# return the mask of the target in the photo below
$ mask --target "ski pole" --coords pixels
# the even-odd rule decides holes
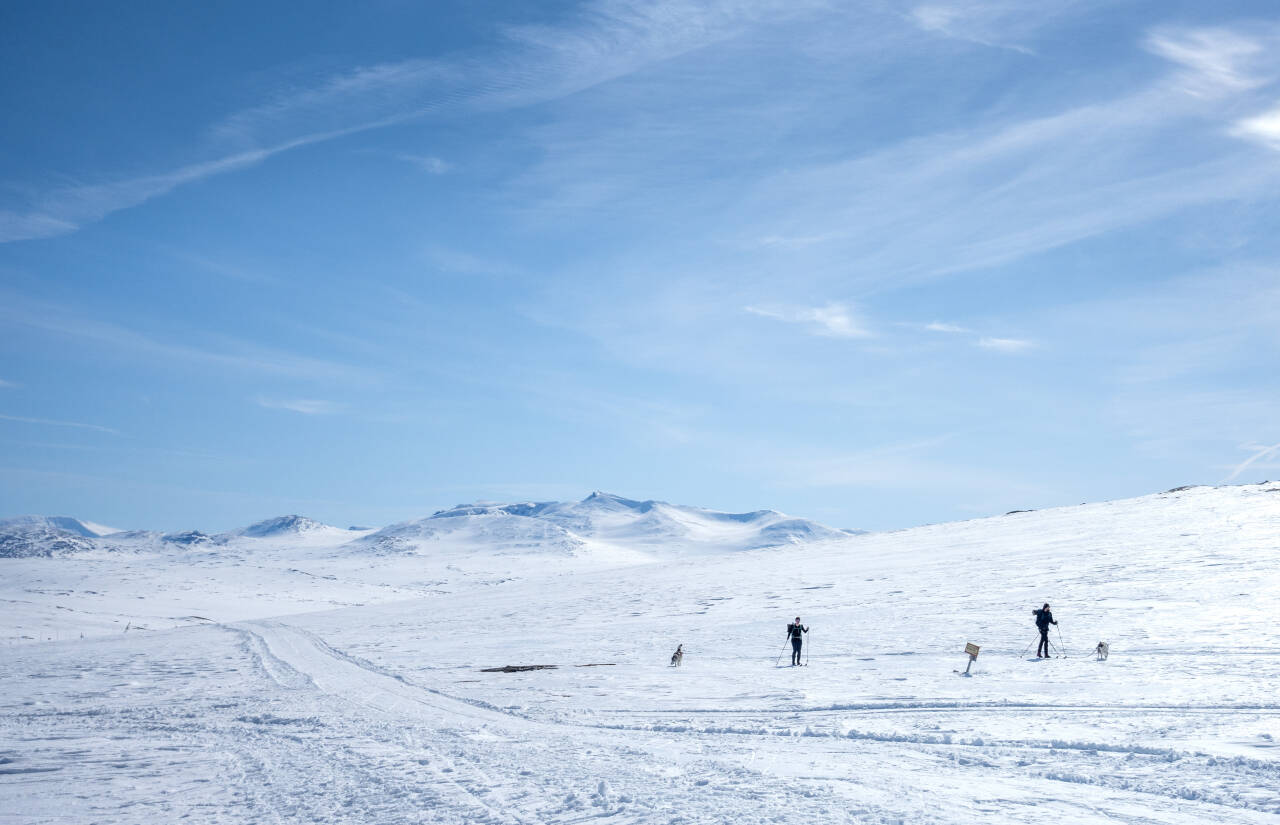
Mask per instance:
[[[1063,654],[1063,658],[1068,658],[1063,642],[1060,627],[1057,627],[1057,631],[1059,638],[1059,646]]]
[[[784,641],[784,644],[777,657],[775,660],[775,667],[779,667],[781,657],[786,649],[787,641]]]
[[[1030,649],[1030,647],[1038,641],[1038,639],[1034,639],[1025,647],[1023,651],[1019,656],[1019,658],[1023,658]]]
[[[805,666],[808,666],[809,662],[809,658],[811,654],[812,638],[811,632],[808,632],[809,638],[806,646],[805,655]]]

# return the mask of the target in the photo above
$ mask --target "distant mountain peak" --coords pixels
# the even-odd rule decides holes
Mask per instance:
[[[651,500],[642,501],[630,499],[614,494],[601,491],[594,491],[579,503],[583,505],[619,509],[634,510],[640,512],[646,512],[662,502]]]
[[[264,520],[251,525],[238,531],[239,535],[250,537],[260,538],[309,532],[326,527],[326,525],[301,515],[292,514]]]
[[[480,501],[475,503],[465,504],[460,504],[448,509],[437,511],[431,515],[429,519],[448,519],[472,516],[533,516],[550,507],[556,506],[555,502],[532,502],[509,504],[505,504],[486,501]]]
[[[69,517],[19,516],[0,520],[0,558],[46,557],[82,551],[93,548],[93,540],[99,535],[77,520]]]
[[[0,520],[0,526],[13,528],[30,529],[44,528],[87,538],[96,538],[106,533],[93,528],[98,526],[87,523],[75,518],[64,516],[48,516],[26,515]],[[108,532],[110,528],[99,528]]]
[[[204,544],[212,542],[212,537],[197,530],[191,530],[182,532],[165,534],[161,537],[163,541],[172,544],[190,546]]]

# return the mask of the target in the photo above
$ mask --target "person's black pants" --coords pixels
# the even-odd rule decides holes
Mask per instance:
[[[802,641],[801,637],[797,636],[791,640],[793,650],[792,657],[792,665],[796,665],[800,664]]]
[[[1037,647],[1037,657],[1041,656],[1041,650],[1043,650],[1043,656],[1048,659],[1049,655],[1049,649],[1048,630],[1046,628],[1040,631],[1040,641]]]

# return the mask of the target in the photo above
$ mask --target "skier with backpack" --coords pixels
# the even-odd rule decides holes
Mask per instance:
[[[1037,649],[1036,658],[1050,658],[1049,651],[1049,626],[1058,624],[1053,618],[1049,604],[1045,603],[1041,609],[1032,610],[1040,636],[1040,640]],[[1043,657],[1041,652],[1043,649]]]
[[[800,664],[801,651],[803,643],[803,633],[807,633],[809,629],[801,624],[801,619],[797,616],[794,623],[787,625],[787,636],[791,642],[792,648],[792,667]]]

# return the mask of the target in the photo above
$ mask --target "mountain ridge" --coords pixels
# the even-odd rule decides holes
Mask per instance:
[[[96,550],[182,550],[208,552],[216,548],[255,547],[271,542],[305,541],[311,545],[331,545],[359,553],[417,553],[445,541],[455,548],[502,553],[542,551],[569,556],[621,548],[643,548],[647,553],[709,552],[712,548],[759,549],[808,541],[844,539],[859,533],[768,510],[732,513],[656,500],[637,500],[597,490],[578,502],[479,502],[459,504],[424,517],[375,528],[356,529],[335,527],[298,514],[275,516],[232,531],[211,535],[195,529],[165,533],[145,530],[96,532],[84,521],[68,517],[24,516],[0,520],[0,557],[45,556]]]

